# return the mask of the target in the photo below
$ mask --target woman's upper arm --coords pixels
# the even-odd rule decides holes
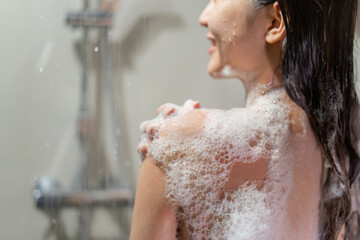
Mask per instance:
[[[156,166],[154,158],[148,158],[143,163],[141,168],[137,187],[134,210],[131,231],[130,240],[149,240],[154,239],[158,240],[162,239],[167,240],[175,239],[176,229],[176,217],[175,210],[169,206],[165,196],[165,178],[163,172]]]
[[[133,217],[131,231],[130,240],[163,240],[161,239],[168,240],[175,239],[177,225],[175,209],[171,207],[165,197],[165,177],[164,173],[156,164],[155,158],[147,157],[143,162],[138,180]],[[206,114],[199,110],[195,109],[167,119],[163,122],[159,132],[159,137],[164,139],[175,136],[187,138],[195,135],[202,131],[203,127],[203,122],[206,118]]]

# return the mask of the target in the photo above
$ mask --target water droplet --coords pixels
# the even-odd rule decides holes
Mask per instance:
[[[99,50],[100,49],[96,46],[94,49],[94,52],[98,52]]]
[[[275,104],[278,102],[275,100],[272,102]]]
[[[41,68],[39,70],[41,74],[43,71],[43,67],[39,67]]]
[[[229,38],[229,42],[232,42],[232,38],[230,36]]]
[[[237,33],[233,32],[233,36],[236,36],[236,34]]]
[[[41,192],[38,190],[37,189],[33,190],[32,194],[33,192],[33,197],[36,198],[40,198],[41,196]]]

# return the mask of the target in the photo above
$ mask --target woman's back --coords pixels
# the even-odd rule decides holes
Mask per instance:
[[[153,141],[149,150],[156,161],[157,166],[162,170],[165,176],[165,194],[168,201],[176,210],[178,226],[178,238],[183,239],[294,239],[315,239],[317,223],[321,165],[321,154],[304,113],[290,101],[283,89],[278,89],[258,98],[250,107],[243,109],[233,109],[228,111],[214,110],[195,110],[184,113],[169,120],[159,133],[159,138]]]

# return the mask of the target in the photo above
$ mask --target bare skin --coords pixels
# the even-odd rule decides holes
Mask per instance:
[[[143,239],[157,239],[162,240],[174,239],[175,235],[176,227],[175,211],[167,202],[164,195],[164,191],[165,185],[164,176],[160,169],[155,165],[155,160],[148,157],[142,166],[138,181],[134,211],[133,216],[133,221],[130,239],[134,239],[138,240]]]
[[[213,77],[238,77],[244,84],[246,91],[246,104],[249,108],[258,97],[265,95],[273,89],[282,87],[281,73],[277,70],[281,60],[280,54],[282,42],[285,37],[285,28],[278,4],[274,3],[258,12],[247,16],[243,19],[235,19],[239,14],[235,10],[235,0],[226,1],[218,0],[217,2],[211,1],[199,19],[201,25],[209,28],[208,38],[213,42],[208,70]],[[320,148],[316,140],[305,113],[288,98],[285,103],[293,107],[288,117],[291,123],[290,127],[292,139],[291,145],[295,153],[294,158],[294,168],[293,187],[290,191],[289,198],[285,207],[287,214],[287,224],[288,232],[284,232],[283,239],[314,239],[317,229],[320,182],[322,165]],[[180,239],[188,239],[184,225],[176,222],[176,211],[179,211],[178,206],[170,206],[164,195],[165,181],[165,176],[153,158],[147,154],[147,144],[142,144],[139,151],[144,155],[145,159],[141,169],[138,184],[130,240],[153,239],[175,239],[177,223],[181,230]],[[144,131],[150,136],[149,141],[155,136],[160,137],[166,137],[171,132],[187,138],[195,137],[202,131],[207,109],[199,109],[198,103],[193,103],[193,109],[186,114],[176,115],[176,107],[163,106],[158,111],[164,118],[161,124],[154,127],[145,127]],[[251,164],[238,163],[231,169],[225,189],[233,189],[239,187],[248,181],[256,181],[258,189],[261,189],[265,177],[267,162],[264,157]],[[222,40],[230,33],[222,32],[225,24],[238,28],[232,40],[227,42]],[[230,66],[234,71],[232,76],[221,76],[221,70],[226,66]],[[218,16],[227,16],[226,21],[215,21]],[[240,41],[239,47],[233,44],[233,41]],[[257,50],[252,52],[245,52],[248,48]],[[229,53],[240,51],[234,57]],[[238,29],[247,25],[247,30]],[[242,59],[245,53],[248,58]],[[255,22],[257,26],[249,26]],[[245,5],[245,1],[239,5]],[[244,50],[240,46],[245,46]]]

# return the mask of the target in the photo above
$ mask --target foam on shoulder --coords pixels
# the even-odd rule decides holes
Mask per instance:
[[[288,118],[289,110],[287,106],[282,104],[283,100],[283,95],[281,91],[274,91],[258,99],[251,107],[246,109],[218,110],[207,110],[203,131],[191,138],[174,135],[170,137],[155,139],[150,146],[149,151],[157,161],[158,166],[164,171],[166,179],[166,196],[170,204],[178,208],[177,217],[183,227],[182,231],[191,239],[257,239],[278,239],[278,235],[286,229],[284,212],[282,208],[285,204],[292,174],[291,167],[292,154],[289,145],[289,123]],[[256,164],[261,160],[265,162],[265,170],[260,184],[258,179],[252,179],[251,174],[247,176],[236,176],[235,184],[229,184],[233,171],[241,172],[242,168]],[[256,174],[256,168],[251,168]]]

